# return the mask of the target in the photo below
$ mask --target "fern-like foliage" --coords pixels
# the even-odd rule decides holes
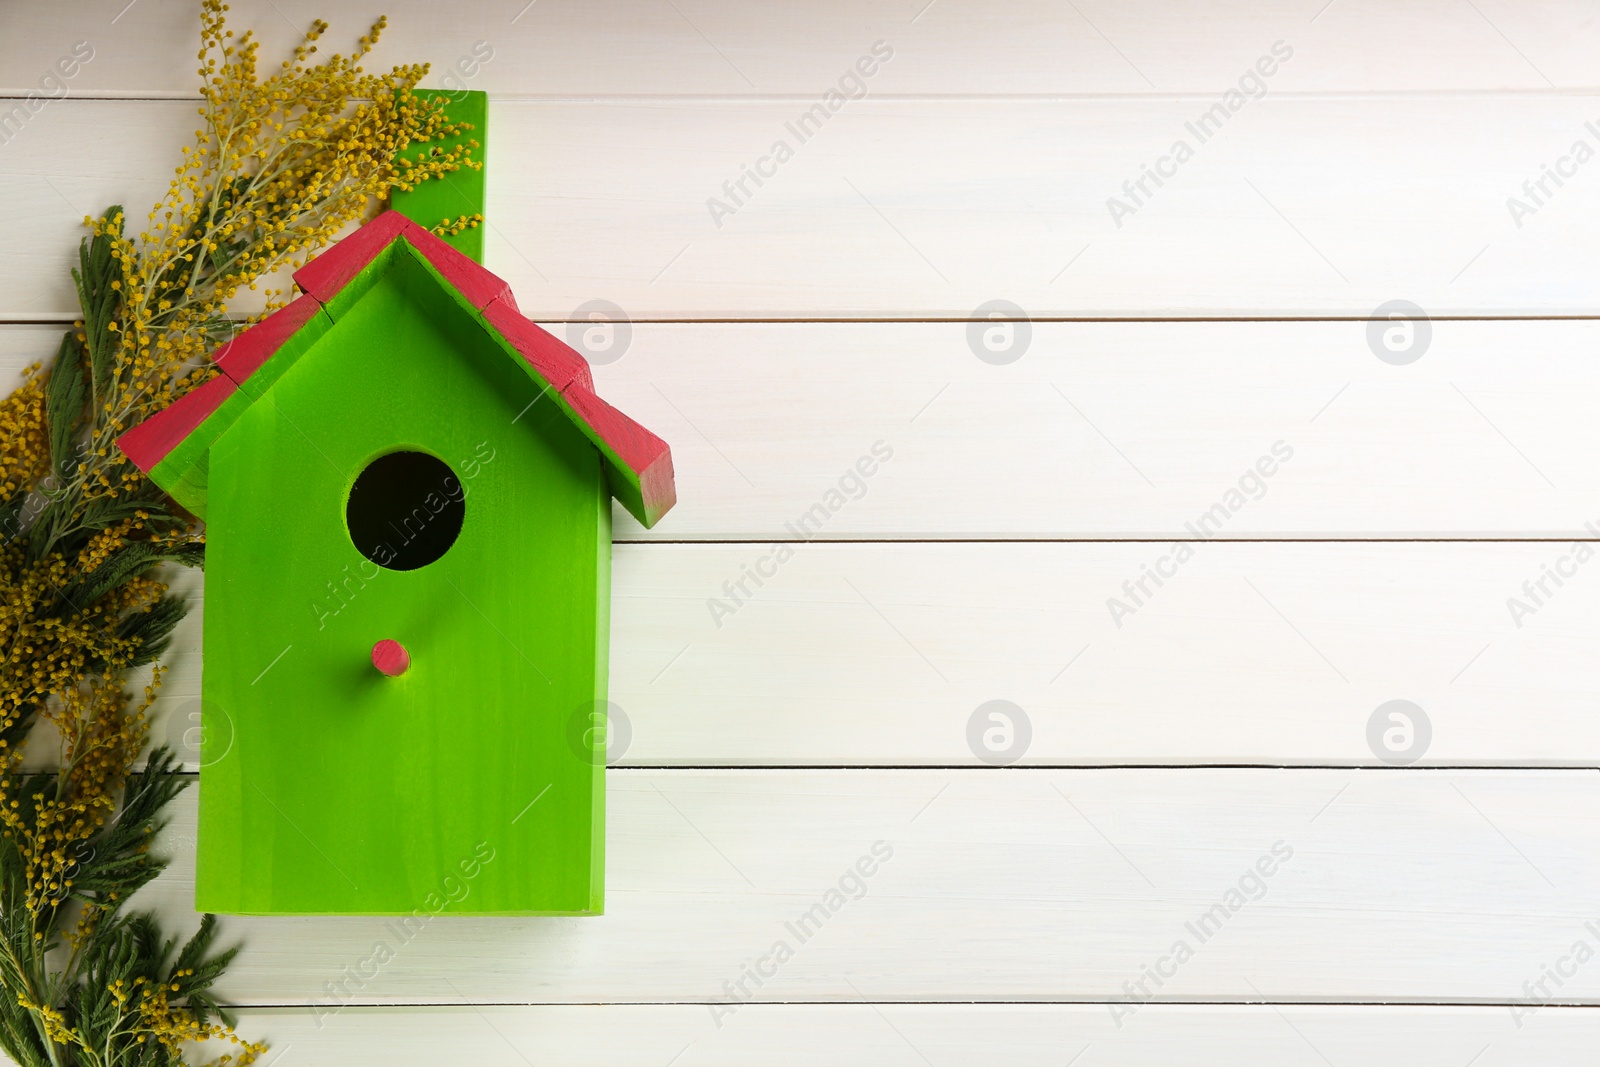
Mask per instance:
[[[0,838],[0,979],[16,997],[0,997],[0,1047],[22,1067],[123,1067],[181,1067],[186,1043],[219,1038],[238,1047],[222,1061],[246,1065],[262,1050],[232,1036],[233,1020],[215,999],[212,989],[238,951],[237,946],[218,950],[216,916],[204,915],[192,936],[181,945],[165,934],[152,912],[126,910],[129,899],[163,871],[167,862],[151,852],[151,840],[165,823],[164,809],[188,784],[170,750],[157,748],[143,769],[129,776],[118,816],[78,847],[71,861],[71,888],[35,912],[14,903],[28,897],[22,874],[27,867],[13,837]],[[20,793],[46,795],[54,775],[44,772],[27,778]]]
[[[482,166],[472,140],[462,150],[436,154],[425,147],[471,130],[450,120],[441,99],[412,94],[428,67],[419,63],[369,71],[362,65],[386,23],[380,18],[350,56],[315,54],[327,24],[317,20],[288,60],[263,79],[253,35],[228,29],[223,0],[200,0],[201,123],[147,229],[131,234],[121,206],[91,220],[73,272],[81,314],[44,368],[37,364],[0,404],[0,1048],[23,1067],[176,1067],[196,1039],[230,1044],[219,1064],[242,1067],[262,1050],[235,1037],[211,990],[235,951],[216,949],[217,926],[209,915],[182,945],[154,916],[127,905],[164,867],[149,850],[166,806],[187,782],[165,749],[144,756],[150,709],[164,669],[158,661],[187,605],[164,585],[165,565],[201,566],[204,551],[196,519],[176,505],[116,444],[130,429],[179,401],[219,373],[208,357],[243,326],[230,301],[283,269],[295,269],[396,189]],[[49,772],[30,772],[20,756],[37,729],[60,754]],[[129,688],[131,670],[150,667],[142,699]],[[287,292],[268,290],[267,311],[285,305]]]

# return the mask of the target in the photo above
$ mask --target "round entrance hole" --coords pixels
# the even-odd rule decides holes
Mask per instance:
[[[351,490],[346,507],[347,529],[354,545],[365,558],[387,569],[403,571],[418,569],[441,558],[458,538],[464,518],[464,487],[449,466],[435,456],[415,451],[397,451],[377,458],[360,473]]]

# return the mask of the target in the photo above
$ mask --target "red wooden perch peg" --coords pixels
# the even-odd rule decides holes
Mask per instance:
[[[397,641],[390,639],[378,641],[373,647],[371,655],[373,664],[383,675],[390,677],[396,677],[406,672],[410,665],[410,656],[405,647]]]

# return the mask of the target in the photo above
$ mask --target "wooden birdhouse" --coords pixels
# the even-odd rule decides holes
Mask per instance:
[[[303,295],[217,351],[218,376],[121,438],[123,451],[207,527],[202,690],[206,735],[201,776],[196,908],[223,913],[410,913],[599,914],[603,907],[604,732],[595,728],[606,702],[612,498],[649,527],[675,502],[669,446],[596,396],[587,361],[520,313],[505,282],[399,212],[386,212],[295,273]]]

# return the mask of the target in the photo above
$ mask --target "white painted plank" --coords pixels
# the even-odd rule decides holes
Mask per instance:
[[[1435,315],[1590,314],[1597,193],[1584,170],[1519,228],[1505,201],[1580,138],[1593,146],[1595,23],[1584,5],[1375,3],[951,6],[881,1],[845,7],[428,5],[402,0],[385,54],[440,60],[494,48],[470,86],[496,92],[490,259],[534,313],[556,318],[597,297],[648,318],[956,318],[1003,298],[1037,318],[1345,315],[1347,323],[1036,324],[1026,358],[1002,368],[975,359],[962,321],[889,325],[640,325],[623,361],[598,369],[605,393],[674,441],[685,505],[655,534],[620,523],[623,539],[777,538],[879,440],[896,450],[863,495],[829,516],[821,538],[1174,537],[1279,439],[1296,449],[1265,495],[1227,518],[1223,537],[1579,535],[1593,508],[1592,323],[1436,323],[1430,354],[1409,368],[1379,363],[1358,321],[1384,300],[1410,298]],[[1593,772],[1113,771],[630,771],[611,774],[611,914],[598,920],[433,920],[353,995],[370,1004],[684,1000],[674,1005],[341,1010],[329,992],[391,935],[378,919],[228,920],[249,945],[226,992],[243,1003],[323,1003],[246,1015],[307,1061],[658,1062],[987,1062],[1194,1062],[1575,1062],[1594,1046],[1592,1009],[1508,1010],[1581,940],[1593,949],[1596,805]],[[1156,543],[807,545],[718,627],[706,602],[769,550],[756,545],[619,545],[613,692],[633,727],[625,763],[974,764],[967,724],[983,700],[1016,700],[1030,719],[1029,763],[1374,763],[1367,722],[1381,700],[1416,699],[1431,720],[1429,763],[1595,763],[1593,649],[1600,611],[1581,570],[1518,626],[1505,601],[1572,551],[1566,544],[1210,544],[1118,627],[1105,601],[1170,549]],[[0,320],[69,315],[68,263],[81,213],[154,199],[190,119],[184,102],[70,102],[4,133]],[[0,79],[26,92],[76,39],[97,46],[70,93],[152,96],[189,92],[191,7],[102,1],[0,11]],[[1481,1008],[1154,1006],[1062,1005],[847,1005],[825,1001],[1114,999],[1278,839],[1295,855],[1160,991],[1174,1000],[1475,1000]],[[1104,203],[1280,37],[1295,58],[1139,213],[1116,227]],[[878,38],[897,51],[856,100],[719,228],[705,203]],[[758,991],[763,1003],[728,1014],[710,1006],[876,840],[893,841],[895,857]],[[145,899],[187,922],[194,831],[191,793],[165,839],[180,859]],[[181,635],[160,735],[186,743],[199,657],[197,617]],[[280,38],[322,9],[249,1],[235,13]],[[50,331],[0,328],[0,372]],[[1556,995],[1600,1005],[1600,981],[1583,966]],[[353,37],[360,9],[345,7],[335,29]]]
[[[974,762],[965,726],[978,705],[997,698],[1018,703],[1033,725],[1025,762],[1060,764],[1252,762],[1374,763],[1365,724],[1381,702],[1415,700],[1433,722],[1427,763],[1594,763],[1600,756],[1589,653],[1600,633],[1600,604],[1569,543],[1455,544],[1204,543],[1179,567],[1170,542],[1120,544],[796,544],[781,565],[771,544],[617,546],[612,694],[633,728],[624,762],[648,764],[949,764]],[[1386,452],[1404,464],[1407,439],[1445,464],[1467,435],[1503,461],[1513,451],[1477,419],[1447,383],[1385,388],[1378,377],[1345,390],[1312,428],[1343,428],[1348,466],[1312,475],[1343,473],[1351,512],[1358,517],[1366,465]],[[797,423],[790,431],[764,426],[775,441],[803,443],[808,424],[833,413],[820,385],[809,404],[779,406],[781,392],[799,390],[807,351],[844,364],[854,353],[832,343],[861,327],[655,327],[640,331],[640,344],[662,331],[677,335],[678,368],[659,394],[637,378],[618,381],[625,404],[656,426],[676,413],[651,410],[692,377],[713,382],[725,404],[678,397],[702,427],[742,426],[746,442],[759,440],[761,417],[736,403],[755,383],[717,381],[717,367],[694,365],[695,338],[719,339],[726,367],[743,344],[724,335],[753,330],[794,339],[791,367],[778,362],[762,391]],[[1515,432],[1543,432],[1550,447],[1585,423],[1578,412],[1542,419],[1541,403],[1578,404],[1586,394],[1555,375],[1594,331],[1592,324],[1439,324],[1479,330],[1477,367],[1537,378],[1542,353],[1550,381],[1525,396]],[[200,652],[198,616],[187,623],[174,650],[160,736],[192,751]],[[912,452],[906,446],[832,522],[846,524],[881,504]],[[989,425],[1012,428],[1019,418],[988,413],[968,426],[940,419],[934,406],[916,424],[949,444],[979,439]],[[911,491],[897,499],[914,516],[993,490],[976,470],[956,492]],[[1085,496],[1093,485],[1040,496],[1030,486],[1050,483],[995,455],[993,470],[1019,472],[1011,495],[1042,504]],[[682,432],[685,510],[694,509],[697,462],[723,463],[701,438]],[[1494,334],[1565,335],[1564,351],[1531,341],[1529,360],[1509,360]],[[1174,463],[1206,443],[1213,410],[1164,443]],[[1362,419],[1341,424],[1338,405],[1389,419],[1391,441],[1363,437]],[[1582,448],[1536,451],[1558,476],[1581,473]],[[0,330],[14,353],[45,349],[53,330]],[[1292,460],[1251,509],[1268,507],[1295,488]],[[1517,398],[1511,377],[1471,390],[1487,405]],[[1246,329],[1278,334],[1336,331],[1335,324],[1253,324]],[[1154,566],[1177,573],[1164,585],[1124,590]],[[1056,329],[1145,333],[1178,327],[1088,325]],[[1463,468],[1457,499],[1488,510]],[[1001,389],[1012,404],[1027,401],[1038,382]],[[871,423],[830,433],[868,445]],[[1106,390],[1087,396],[1111,397],[1116,351],[1104,355]],[[1170,417],[1182,417],[1182,382],[1171,383]],[[1143,489],[1133,475],[1100,464],[1100,474]],[[1236,378],[1245,414],[1263,400]],[[724,474],[723,498],[736,507],[742,495]],[[1417,485],[1442,483],[1438,472],[1410,472]],[[835,335],[812,347],[799,342],[808,330]],[[1238,435],[1238,467],[1248,467],[1247,434]],[[876,406],[893,387],[887,382],[866,391]],[[757,569],[776,572],[759,587],[743,576]],[[1332,501],[1332,491],[1311,487],[1302,499]],[[837,472],[807,489],[818,500]],[[1516,708],[1517,730],[1504,729],[1505,708]],[[872,331],[932,331],[936,326],[893,326]],[[653,363],[626,359],[603,373]],[[1558,586],[1551,568],[1577,572]],[[1241,326],[1181,327],[1235,333]]]
[[[1372,354],[1366,323],[1033,323],[1030,343],[1017,363],[995,367],[973,356],[966,324],[639,324],[622,359],[596,369],[603,392],[672,442],[680,489],[678,509],[651,532],[621,516],[619,538],[795,538],[792,530],[879,441],[894,453],[861,490],[848,483],[851,500],[804,535],[825,538],[1173,537],[1197,523],[1278,445],[1294,453],[1210,534],[1226,537],[1590,537],[1600,474],[1585,458],[1600,451],[1600,426],[1590,415],[1588,398],[1600,391],[1600,322],[1441,321],[1429,324],[1432,341],[1417,363],[1395,367]]]
[[[886,545],[804,546],[748,601],[734,605],[722,587],[767,554],[760,546],[618,546],[616,567],[612,693],[635,729],[625,760],[645,764],[971,764],[976,756],[969,725],[981,704],[1012,701],[1032,728],[1026,746],[1002,745],[1010,758],[1045,764],[1194,763],[1379,763],[1367,729],[1379,705],[1398,698],[1415,702],[1431,725],[1431,741],[1404,754],[1429,764],[1589,764],[1600,762],[1600,729],[1592,712],[1600,693],[1591,654],[1600,633],[1600,590],[1584,572],[1533,608],[1522,587],[1570,554],[1570,546],[1543,544],[1204,544],[1189,563],[1163,562],[1171,548],[1162,544]],[[1137,605],[1123,587],[1159,564],[1179,574]]]
[[[1294,43],[1298,62],[1272,82],[1277,91],[1514,90],[1595,86],[1592,56],[1600,36],[1585,4],[1347,0],[1252,4],[1244,0],[1123,3],[1089,0],[1069,5],[1023,0],[968,5],[922,0],[746,5],[729,0],[687,0],[673,4],[529,4],[526,0],[448,5],[411,0],[326,6],[311,0],[243,0],[232,4],[231,26],[256,29],[274,63],[313,17],[333,22],[326,44],[345,51],[378,13],[391,19],[375,58],[386,63],[430,60],[440,82],[463,56],[492,55],[459,84],[500,94],[822,94],[877,39],[896,47],[897,61],[871,84],[876,93],[1221,93],[1278,38]],[[5,92],[30,91],[63,51],[80,39],[93,42],[96,57],[69,83],[75,93],[194,94],[195,10],[183,4],[93,0],[72,5],[10,4],[0,15],[0,64]]]
[[[1590,399],[1600,393],[1600,321],[1433,322],[1431,346],[1417,363],[1395,367],[1373,356],[1363,323],[1037,323],[1023,358],[1008,366],[987,365],[972,354],[964,324],[638,324],[620,360],[595,368],[602,395],[668,439],[674,451],[680,503],[652,532],[617,510],[617,537],[635,539],[1191,537],[1187,528],[1222,503],[1205,532],[1220,537],[1592,537],[1585,524],[1600,521],[1599,426]],[[53,353],[59,327],[0,327],[0,380],[10,384],[26,361]],[[1279,463],[1272,450],[1280,441],[1293,457]],[[893,451],[888,463],[873,459],[874,446]],[[1264,456],[1271,478],[1250,474]],[[865,459],[871,478],[850,473]]]
[[[1207,101],[1172,97],[994,101],[866,100],[850,103],[804,142],[788,126],[806,109],[797,101],[498,102],[494,107],[487,264],[512,281],[522,308],[541,318],[565,318],[588,300],[609,299],[635,319],[967,317],[987,301],[1006,299],[1036,317],[1369,316],[1381,303],[1409,299],[1432,314],[1588,314],[1600,271],[1588,249],[1600,244],[1600,186],[1582,169],[1518,227],[1506,202],[1581,139],[1596,147],[1594,96],[1549,94],[1274,98],[1251,102],[1203,145],[1188,129]],[[46,106],[0,153],[0,226],[12,241],[0,264],[0,318],[69,314],[72,291],[64,269],[83,215],[116,201],[135,206],[156,200],[195,118],[190,101],[63,100]],[[1108,201],[1184,138],[1196,152],[1132,217],[1113,219]],[[783,140],[795,152],[760,189],[723,190]],[[739,209],[730,217],[713,210],[712,198]]]
[[[1586,569],[1530,613],[1514,619],[1506,602],[1570,549],[1551,544],[1208,544],[1118,626],[1106,604],[1164,553],[1160,544],[801,545],[752,598],[714,620],[706,603],[767,551],[756,545],[616,547],[610,694],[620,719],[611,762],[636,765],[978,765],[985,757],[1033,765],[1184,764],[1382,764],[1390,757],[1421,765],[1593,765],[1600,762],[1599,682],[1592,665],[1600,630],[1600,580]],[[195,766],[199,757],[201,627],[197,607],[176,638],[154,732]],[[1428,737],[1393,739],[1400,752],[1374,747],[1368,728],[1380,704],[1411,700]],[[970,723],[993,700],[1009,701],[1017,735],[973,742]],[[185,575],[180,587],[198,592],[198,575]],[[308,610],[307,643],[319,639]]]
[[[1592,771],[1368,772],[1344,770],[1075,771],[617,771],[609,775],[606,916],[588,919],[475,918],[433,913],[403,937],[383,918],[228,918],[222,932],[246,944],[221,993],[241,1005],[476,1003],[714,1002],[741,980],[756,1001],[1110,1001],[1152,966],[1168,972],[1153,994],[1166,1001],[1510,1002],[1549,965],[1568,970],[1559,999],[1600,1004],[1600,969],[1561,962],[1579,939],[1595,944],[1593,884],[1600,875],[1600,785]],[[139,898],[173,923],[192,922],[193,790],[178,800],[166,843],[174,865]],[[518,802],[508,796],[507,825],[483,827],[487,843],[509,833]],[[854,867],[877,843],[882,862]],[[790,927],[816,903],[815,925]],[[766,973],[758,987],[743,971],[758,964]],[[1169,957],[1182,940],[1192,953],[1180,963]],[[319,845],[333,863],[340,845],[331,839]],[[1189,929],[1218,905],[1208,926]],[[1263,862],[1276,844],[1281,863]]]
[[[250,1009],[240,1013],[245,1034],[271,1038],[274,1052],[306,1067],[338,1067],[367,1060],[402,1067],[431,1067],[442,1062],[620,1067],[671,1063],[678,1067],[746,1067],[751,1063],[876,1067],[921,1067],[960,1064],[990,1067],[1059,1067],[1079,1054],[1083,1066],[1138,1067],[1174,1062],[1209,1067],[1251,1062],[1274,1064],[1361,1063],[1373,1067],[1412,1067],[1416,1064],[1536,1064],[1553,1067],[1591,1063],[1600,1022],[1592,1010],[1547,1009],[1515,1026],[1508,1009],[1321,1006],[1148,1006],[1119,1028],[1102,1005],[751,1005],[717,1028],[704,1005],[670,1005],[406,1008],[352,1008],[318,1023],[307,1009]]]

